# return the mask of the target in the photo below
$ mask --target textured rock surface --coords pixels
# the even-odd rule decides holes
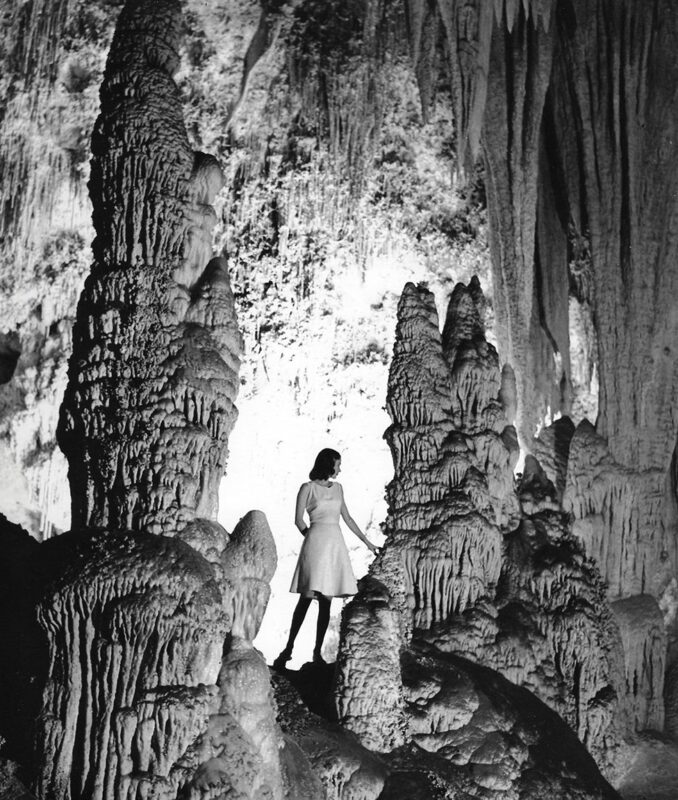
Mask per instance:
[[[249,795],[255,797],[269,796],[275,800],[282,800],[283,788],[279,750],[282,745],[282,734],[277,724],[268,667],[260,654],[245,640],[234,637],[223,661],[218,681],[221,697],[219,713],[232,715],[244,733],[244,738],[250,741],[256,758],[250,775],[246,779],[234,765],[237,761],[228,751],[230,744],[226,739],[226,748],[221,757],[223,761],[222,770],[231,782],[236,775],[238,781],[247,781]]]
[[[542,26],[537,15],[530,16],[518,8],[513,27],[498,28],[492,37],[487,84],[487,99],[482,131],[483,152],[486,168],[494,284],[497,288],[497,338],[503,361],[509,361],[516,372],[518,391],[517,427],[523,446],[528,447],[544,407],[560,410],[566,404],[559,391],[561,382],[568,383],[567,370],[556,373],[550,353],[543,354],[547,333],[540,324],[536,282],[533,263],[536,233],[536,203],[541,115],[551,69],[553,38],[551,25]]]
[[[49,670],[38,727],[38,761],[42,766],[38,782],[38,797],[131,797],[149,781],[155,781],[160,796],[172,796],[171,768],[205,726],[219,668],[222,644],[231,623],[223,609],[214,574],[207,562],[189,547],[173,539],[144,534],[102,532],[90,534],[65,534],[44,544],[44,556],[68,565],[39,606],[39,617],[49,642]]]
[[[563,507],[575,517],[574,531],[584,544],[586,551],[597,560],[608,583],[610,594],[614,597],[652,592],[658,594],[664,586],[672,569],[672,553],[675,546],[672,527],[666,525],[662,517],[666,485],[666,473],[658,469],[639,472],[631,465],[627,466],[614,461],[605,439],[597,433],[591,424],[584,420],[577,428],[571,442]]]
[[[233,616],[233,632],[251,641],[266,603],[272,553],[265,521],[249,516],[231,537],[212,520],[231,419],[238,345],[224,261],[210,259],[211,200],[221,181],[215,163],[192,154],[163,64],[182,61],[181,82],[193,141],[213,141],[228,155],[229,182],[218,236],[228,255],[255,354],[246,373],[253,392],[280,379],[299,330],[311,359],[288,380],[293,411],[307,410],[311,387],[331,382],[308,332],[322,338],[332,366],[384,369],[389,354],[375,312],[394,307],[392,294],[375,287],[359,315],[336,314],[335,296],[356,300],[374,270],[412,272],[410,252],[424,259],[435,281],[450,282],[449,244],[478,234],[454,203],[447,167],[455,158],[470,171],[482,142],[497,293],[487,312],[495,315],[504,370],[479,331],[480,308],[474,287],[458,295],[442,338],[430,330],[430,298],[416,328],[423,348],[398,352],[400,375],[391,399],[400,418],[389,434],[401,470],[389,490],[391,540],[347,617],[340,667],[339,703],[350,725],[372,746],[390,750],[407,740],[414,695],[426,707],[428,685],[404,692],[399,656],[414,634],[443,650],[482,659],[550,703],[598,755],[631,726],[662,725],[661,683],[666,660],[667,729],[676,731],[676,504],[675,226],[675,16],[668,2],[408,2],[401,5],[307,0],[295,4],[187,3],[190,45],[180,53],[164,3],[153,3],[163,42],[147,26],[138,36],[153,41],[144,77],[106,109],[95,134],[96,262],[80,310],[62,438],[71,459],[76,523],[110,525],[109,557],[116,557],[117,528],[177,535],[194,548],[197,574],[216,577],[221,596],[208,614]],[[12,273],[0,346],[1,409],[3,507],[35,532],[68,526],[52,514],[61,492],[52,442],[77,280],[83,273],[83,237],[50,239],[36,229],[86,205],[73,199],[82,185],[101,50],[119,3],[9,2],[3,12],[0,142],[2,283]],[[291,738],[281,773],[246,724],[249,718],[272,720],[270,704],[243,713],[241,696],[220,712],[218,688],[197,698],[182,684],[129,713],[136,764],[170,772],[159,793],[181,787],[186,796],[278,791],[295,773],[311,797],[315,784]],[[414,765],[404,744],[398,773],[385,792],[443,792],[441,780],[474,794],[503,779],[492,769],[450,778],[448,761]],[[130,36],[110,60],[108,99],[143,66]],[[354,377],[327,402],[317,429],[324,435],[365,386]],[[580,414],[601,409],[596,427],[559,420],[532,444],[531,434],[569,405]],[[511,471],[516,462],[514,421],[539,462],[528,458],[516,498]],[[365,751],[356,750],[327,783],[349,793]],[[370,688],[370,640],[387,649],[374,690]],[[127,125],[128,154],[111,145],[114,114]],[[619,613],[613,619],[591,556],[598,560]],[[260,665],[244,644],[251,681],[263,694]],[[167,741],[144,739],[157,720],[167,721]],[[471,764],[499,764],[492,741]],[[28,688],[11,657],[7,668],[20,692]],[[135,123],[143,118],[158,134],[150,145]],[[37,287],[20,300],[20,268]],[[156,791],[137,771],[132,783],[142,795]],[[407,399],[411,387],[425,386],[420,403]],[[453,99],[440,89],[449,66]],[[422,725],[442,714],[433,700]],[[410,38],[411,66],[402,49],[405,30]],[[589,392],[600,375],[601,403]],[[558,793],[547,781],[531,792]],[[166,212],[182,223],[158,226]],[[152,192],[141,172],[160,180]],[[254,434],[246,452],[262,450]],[[384,725],[369,726],[371,708]],[[353,271],[325,267],[346,261]],[[26,512],[31,491],[40,501]],[[167,552],[187,552],[178,541]]]
[[[234,405],[241,342],[235,319],[225,262],[211,258],[211,229],[216,218],[211,204],[224,181],[216,160],[189,148],[178,91],[171,77],[179,65],[180,17],[177,4],[169,2],[149,7],[142,3],[128,4],[119,19],[101,90],[102,109],[93,134],[93,156],[90,182],[96,234],[93,250],[95,263],[79,303],[69,381],[61,414],[59,441],[69,461],[74,526],[89,525],[168,532],[197,516],[212,517],[225,464],[227,439],[235,418]]]
[[[457,285],[452,295],[442,336],[432,296],[424,287],[407,286],[403,292],[389,390],[389,406],[395,424],[386,432],[394,454],[395,476],[388,490],[387,541],[357,596],[346,609],[338,664],[337,701],[341,720],[367,744],[389,751],[410,741],[470,768],[453,779],[468,791],[520,792],[529,756],[509,760],[506,742],[478,722],[478,734],[470,735],[476,709],[469,686],[445,676],[447,654],[458,654],[492,667],[528,689],[559,712],[608,769],[626,727],[621,640],[598,572],[571,534],[554,488],[534,457],[528,457],[517,495],[511,471],[516,459],[515,435],[501,407],[502,385],[496,351],[485,341],[480,287],[475,280],[469,286]],[[566,780],[567,773],[536,765],[550,781]],[[389,654],[376,664],[365,656],[377,647]],[[586,792],[586,777],[580,776],[579,792]],[[441,568],[448,558],[453,565],[447,574]],[[435,557],[426,561],[432,542]],[[401,589],[400,574],[405,575],[405,592]]]
[[[486,385],[481,374],[474,382],[472,335],[464,343],[470,346],[460,353],[452,336],[445,337],[445,355],[432,293],[407,285],[402,297],[389,385],[388,406],[394,422],[386,435],[394,455],[395,476],[386,493],[390,508],[385,527],[390,540],[399,544],[406,574],[407,605],[414,627],[427,627],[465,609],[481,597],[493,594],[501,564],[501,535],[498,525],[507,522],[501,508],[493,509],[492,487],[476,464],[492,461],[492,447],[500,438],[491,423],[475,418],[486,412],[485,394],[498,393],[499,386]],[[462,420],[468,424],[468,437],[456,427]],[[504,462],[508,464],[509,454],[501,445]]]
[[[224,181],[215,160],[189,149],[173,75],[182,21],[179,3],[129,0],[119,18],[101,91],[102,111],[94,131],[91,188],[95,222],[94,264],[79,304],[67,391],[62,409],[60,440],[69,461],[75,530],[42,544],[39,558],[62,565],[45,583],[37,615],[48,640],[49,666],[37,728],[37,795],[42,798],[218,797],[229,791],[243,797],[282,798],[278,729],[265,665],[248,641],[256,635],[268,598],[268,582],[275,568],[275,547],[263,513],[251,512],[230,537],[215,521],[218,487],[224,469],[227,437],[233,422],[240,341],[225,262],[211,258],[212,200]],[[183,534],[193,546],[160,533]]]
[[[618,796],[601,776],[594,762],[565,723],[552,711],[539,702],[531,693],[510,683],[492,670],[452,656],[443,656],[436,650],[415,648],[403,658],[403,674],[408,700],[412,703],[411,716],[412,739],[422,748],[445,758],[450,766],[440,771],[438,783],[474,797],[493,798],[543,797],[550,793],[559,796],[579,798],[595,797],[614,798]],[[416,771],[427,764],[414,757],[410,761],[410,769]],[[386,793],[387,797],[403,795]]]
[[[661,612],[654,597],[650,595],[640,595],[616,601],[611,606],[619,626],[624,650],[626,690],[628,702],[636,730],[651,730],[662,731],[664,727],[664,673],[666,654],[666,633]]]
[[[381,794],[388,770],[382,759],[365,748],[352,733],[348,732],[335,723],[329,722],[310,712],[301,702],[297,694],[287,680],[280,676],[274,676],[273,680],[278,708],[278,718],[282,731],[288,736],[293,736],[315,773],[320,779],[327,800],[376,800]],[[324,794],[317,794],[318,799]]]

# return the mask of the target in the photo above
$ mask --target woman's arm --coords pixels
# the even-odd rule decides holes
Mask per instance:
[[[340,487],[342,500],[341,511],[341,516],[348,528],[375,554],[378,552],[378,548],[374,544],[370,542],[360,529],[351,516],[347,508],[344,498],[343,491],[343,487]]]
[[[310,490],[309,484],[302,484],[299,490],[296,501],[295,518],[295,525],[304,536],[309,529],[304,520],[304,514]]]

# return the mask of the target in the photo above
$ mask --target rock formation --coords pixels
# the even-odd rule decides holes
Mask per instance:
[[[38,620],[47,639],[47,670],[37,725],[35,793],[42,798],[176,797],[179,790],[191,797],[215,796],[213,787],[245,786],[249,796],[283,797],[273,699],[262,689],[249,696],[252,683],[268,687],[268,669],[251,644],[261,622],[276,561],[275,548],[264,515],[255,511],[243,519],[231,538],[214,520],[218,486],[225,465],[227,437],[233,423],[240,341],[225,263],[211,257],[212,200],[224,181],[216,160],[190,150],[172,73],[176,68],[181,19],[179,3],[130,0],[120,15],[101,91],[102,111],[94,131],[91,188],[96,232],[93,266],[78,307],[68,387],[62,408],[60,442],[69,460],[74,529],[41,545],[27,570],[39,587]]]
[[[504,416],[498,356],[484,336],[482,291],[476,281],[455,287],[441,335],[433,296],[425,287],[406,286],[402,296],[389,387],[389,408],[394,422],[387,435],[394,457],[395,476],[388,489],[387,543],[345,614],[338,664],[337,702],[341,720],[369,746],[388,751],[412,742],[464,768],[451,782],[500,791],[520,792],[527,762],[534,768],[535,755],[526,753],[514,762],[496,755],[502,734],[473,719],[480,702],[473,699],[473,668],[451,654],[490,666],[528,689],[561,714],[607,769],[627,727],[625,723],[621,639],[599,575],[569,531],[552,486],[532,456],[516,494],[511,473],[517,454],[515,433]],[[377,648],[387,655],[376,663],[367,656]],[[567,780],[542,765],[551,780]],[[520,727],[517,708],[510,718]],[[581,777],[580,791],[585,792],[586,778]]]
[[[0,477],[6,514],[42,536],[70,527],[51,513],[66,490],[55,442],[57,403],[67,381],[57,434],[69,467],[73,530],[39,546],[3,519],[0,532],[8,579],[0,591],[3,650],[0,660],[0,770],[15,793],[31,781],[38,797],[288,797],[613,796],[580,743],[611,778],[637,730],[678,731],[678,517],[676,317],[676,15],[668,0],[463,0],[186,3],[183,22],[177,0],[128,0],[113,30],[121,3],[8,0],[0,33],[0,317]],[[269,598],[276,551],[263,513],[249,512],[230,535],[216,520],[217,489],[224,471],[238,385],[286,382],[298,416],[341,368],[376,364],[384,377],[391,350],[386,330],[400,283],[361,292],[379,272],[429,280],[437,295],[484,263],[485,207],[494,290],[486,307],[477,281],[455,287],[441,334],[432,293],[408,284],[401,302],[387,400],[395,475],[387,490],[386,544],[342,621],[336,696],[341,725],[311,715],[281,678],[275,680],[278,716],[265,664],[252,645]],[[310,362],[290,378],[283,365],[294,348],[305,356],[321,338],[332,369]],[[363,390],[353,377],[323,408],[322,430]],[[249,347],[246,375],[238,377],[242,347],[233,304],[238,300]],[[337,299],[365,300],[349,322]],[[91,271],[87,268],[90,209],[96,234]],[[553,730],[566,742],[563,761],[553,758]],[[95,95],[110,42],[98,119]],[[496,350],[485,337],[485,315],[496,333]],[[213,256],[213,236],[227,259]],[[412,277],[413,258],[426,266]]]
[[[233,408],[240,344],[224,262],[212,259],[210,233],[216,217],[211,205],[224,180],[215,159],[190,150],[177,91],[171,77],[178,65],[179,14],[171,5],[148,11],[141,8],[121,15],[113,41],[102,88],[102,112],[94,129],[91,189],[97,235],[93,248],[95,264],[79,304],[69,382],[62,408],[59,441],[69,461],[69,476],[73,491],[72,525],[138,529],[168,534],[196,516],[211,517],[226,458],[226,441],[236,416]],[[167,31],[161,44],[157,39],[159,30]]]

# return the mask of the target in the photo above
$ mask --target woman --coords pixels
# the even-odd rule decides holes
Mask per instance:
[[[294,643],[312,599],[318,599],[319,607],[313,663],[325,664],[321,654],[322,643],[329,623],[331,598],[351,596],[357,592],[357,586],[339,524],[340,516],[352,532],[375,554],[378,549],[364,535],[350,515],[346,506],[341,485],[331,480],[339,475],[342,458],[337,451],[327,448],[319,452],[309,476],[310,481],[301,485],[296,502],[295,524],[305,538],[301,548],[290,591],[301,595],[294,611],[287,645],[274,662],[275,669],[282,669],[291,657]],[[304,511],[308,513],[310,525],[305,525]]]

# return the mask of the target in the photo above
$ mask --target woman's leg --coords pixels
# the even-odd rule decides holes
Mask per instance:
[[[316,634],[316,640],[312,659],[316,662],[322,662],[321,651],[324,638],[328,627],[330,616],[331,598],[318,594],[317,599],[319,604]]]
[[[293,613],[288,641],[284,649],[275,660],[273,665],[277,668],[284,667],[285,663],[291,658],[294,642],[303,622],[311,602],[312,598],[300,596],[296,607]]]

